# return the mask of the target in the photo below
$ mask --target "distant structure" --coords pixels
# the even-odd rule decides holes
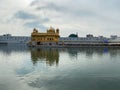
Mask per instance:
[[[85,47],[94,46],[120,46],[120,38],[116,38],[118,37],[114,35],[115,36],[111,36],[111,38],[107,38],[102,36],[96,37],[95,37],[91,34],[86,35],[86,37],[78,37],[78,34],[71,34],[67,37],[60,37],[59,33],[59,29],[57,29],[55,30],[54,28],[50,27],[47,31],[46,33],[38,32],[38,30],[34,28],[32,33],[31,34],[31,40],[29,44],[27,45],[35,47],[37,46],[40,47],[76,47],[87,46]]]
[[[0,35],[0,45],[3,44],[7,44],[5,45],[11,44],[9,45],[14,44],[20,44],[18,45],[24,44],[22,45],[26,44],[25,45],[30,42],[31,38],[30,36],[13,36],[10,34],[3,34],[5,35]]]
[[[42,44],[47,45],[57,44],[59,40],[59,36],[60,38],[59,33],[59,29],[57,29],[55,30],[54,28],[50,27],[47,31],[46,33],[38,32],[38,30],[34,28],[32,33],[31,34],[31,42],[29,42],[33,44],[31,45],[44,45]]]
[[[102,36],[99,36],[97,37],[91,34],[87,34],[86,37],[78,37],[78,36],[77,32],[76,34],[71,34],[67,37],[60,37],[59,33],[59,29],[55,29],[52,27],[51,27],[45,32],[37,32],[39,31],[35,28],[34,27],[32,34],[31,32],[31,37],[19,36],[12,36],[9,34],[1,35],[0,38],[0,44],[22,44],[27,45],[33,47],[37,47],[35,46],[40,47],[76,47],[87,46],[85,47],[94,46],[115,46],[120,47],[120,37],[119,37],[116,35],[111,35],[111,37],[110,38]]]
[[[77,38],[79,36],[76,34],[70,34],[69,37],[73,38]]]

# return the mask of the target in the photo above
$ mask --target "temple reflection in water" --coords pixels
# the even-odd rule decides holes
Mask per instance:
[[[35,64],[39,61],[46,61],[46,64],[49,64],[51,66],[54,64],[58,65],[59,59],[59,53],[58,49],[53,48],[49,48],[45,49],[46,48],[42,48],[36,49],[38,48],[29,49],[31,50],[31,59],[33,63],[34,64]]]
[[[4,54],[5,55],[9,55],[9,56],[13,54],[11,53],[28,53],[33,65],[35,65],[37,63],[46,63],[46,64],[51,66],[56,65],[60,64],[59,63],[60,55],[61,57],[63,53],[64,54],[69,55],[69,56],[71,59],[75,59],[80,60],[81,58],[79,56],[83,54],[84,55],[90,58],[94,57],[94,55],[104,56],[102,55],[107,54],[112,58],[113,57],[119,56],[120,52],[120,48],[115,48],[101,47],[97,48],[99,47],[89,47],[73,48],[29,48],[26,46],[21,46],[23,45],[17,46],[6,46],[8,45],[4,46],[6,45],[2,46],[4,45],[0,46],[0,53]],[[64,58],[65,57],[61,58],[64,59]],[[80,58],[77,58],[78,56]]]

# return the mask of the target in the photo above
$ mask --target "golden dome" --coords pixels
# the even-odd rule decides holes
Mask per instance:
[[[55,33],[55,29],[53,27],[49,27],[51,28],[46,31],[49,33]]]

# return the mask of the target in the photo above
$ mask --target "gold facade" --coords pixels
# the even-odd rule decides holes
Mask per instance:
[[[59,29],[57,29],[55,30],[54,28],[50,27],[50,29],[48,29],[46,33],[40,32],[39,33],[37,29],[34,29],[32,33],[31,34],[31,42],[33,42],[37,44],[37,45],[46,44],[50,42],[51,43],[57,43],[59,40]]]

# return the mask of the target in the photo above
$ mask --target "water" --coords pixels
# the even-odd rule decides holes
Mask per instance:
[[[1,45],[0,48],[0,90],[120,90],[120,49],[118,48],[83,48],[50,48],[43,48],[37,49],[33,48],[29,48],[25,46],[5,46]]]

